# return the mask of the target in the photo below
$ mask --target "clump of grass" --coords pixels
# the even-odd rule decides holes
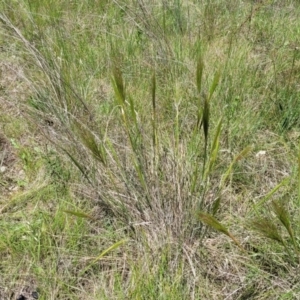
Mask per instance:
[[[61,153],[65,153],[81,174],[84,185],[88,186],[95,198],[95,203],[117,222],[130,229],[131,235],[136,235],[146,238],[148,245],[155,250],[163,240],[168,239],[172,242],[182,241],[183,245],[195,234],[195,227],[200,226],[194,214],[198,209],[209,210],[212,206],[206,206],[204,199],[210,187],[209,182],[210,175],[213,171],[219,148],[222,120],[218,124],[209,150],[211,141],[210,132],[211,121],[210,116],[210,106],[219,82],[220,72],[216,73],[207,92],[203,92],[204,88],[204,57],[199,59],[196,69],[196,81],[198,101],[194,129],[190,138],[180,123],[181,116],[180,103],[177,99],[165,99],[174,107],[176,116],[173,127],[166,132],[158,120],[164,117],[157,108],[160,104],[156,94],[159,87],[155,73],[148,85],[149,95],[152,111],[144,122],[139,117],[143,113],[137,104],[137,99],[128,92],[126,80],[121,72],[122,66],[112,60],[112,85],[114,92],[115,105],[109,116],[101,116],[107,120],[97,123],[98,116],[94,116],[91,109],[85,100],[81,98],[72,83],[69,71],[66,67],[70,56],[66,56],[61,63],[49,52],[43,53],[24,37],[22,33],[3,15],[1,20],[24,48],[28,56],[38,68],[37,72],[41,73],[41,80],[32,82],[32,95],[28,108],[30,119],[38,126]],[[190,165],[192,157],[196,157],[191,170],[185,167]],[[52,119],[54,124],[48,124],[45,131],[45,120]],[[119,136],[113,136],[117,129]],[[56,130],[55,135],[49,126]],[[77,211],[72,213],[79,216]]]
[[[10,3],[4,0],[1,18],[7,47],[18,56],[22,65],[22,80],[27,81],[26,100],[18,102],[23,116],[37,129],[39,138],[46,144],[44,165],[49,173],[49,184],[56,192],[49,194],[59,205],[53,214],[46,214],[43,233],[34,225],[35,232],[42,237],[39,252],[32,247],[33,238],[25,240],[34,255],[26,257],[40,266],[40,261],[33,256],[37,253],[47,261],[47,250],[51,258],[71,256],[67,266],[57,276],[54,264],[43,264],[47,271],[38,270],[35,275],[51,274],[51,283],[55,288],[51,297],[82,299],[138,298],[143,297],[159,299],[206,298],[243,298],[255,295],[278,295],[276,286],[270,290],[270,281],[280,280],[271,270],[268,274],[251,257],[261,257],[261,253],[245,255],[248,246],[239,231],[247,214],[253,195],[260,199],[251,211],[258,212],[282,186],[288,188],[289,179],[284,180],[275,171],[267,176],[250,151],[270,145],[264,130],[286,133],[291,127],[278,131],[278,119],[271,117],[279,99],[284,102],[285,116],[290,116],[293,128],[298,124],[290,112],[297,95],[297,85],[292,83],[298,66],[298,51],[291,54],[282,42],[287,37],[275,25],[289,26],[281,23],[279,4],[264,1],[260,4],[219,1],[193,4],[181,1],[171,3],[135,1],[119,1],[96,3],[88,1],[67,5],[58,1],[51,2],[51,12],[47,1]],[[273,202],[270,217],[265,211],[251,225],[284,248],[293,264],[298,254],[297,228],[289,211],[281,202]],[[21,157],[30,174],[29,183],[37,173],[32,153],[24,150]],[[275,164],[287,163],[276,142],[280,137],[270,134],[274,140]],[[223,234],[217,237],[209,231],[208,226]],[[227,248],[227,238],[239,247]],[[265,177],[265,182],[257,180],[256,173]],[[260,291],[253,292],[261,278]],[[273,187],[264,186],[269,177]],[[291,63],[286,64],[284,57],[292,57]],[[57,152],[61,159],[51,157]],[[60,198],[66,192],[68,200]]]

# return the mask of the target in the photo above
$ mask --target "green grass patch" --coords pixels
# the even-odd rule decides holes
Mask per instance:
[[[79,2],[45,1],[4,1],[0,5],[0,72],[0,105],[4,108],[0,113],[0,214],[0,269],[3,275],[0,281],[0,297],[7,299],[37,293],[40,299],[292,299],[299,296],[297,273],[299,261],[299,103],[299,53],[300,7],[295,1],[184,1],[83,1]]]

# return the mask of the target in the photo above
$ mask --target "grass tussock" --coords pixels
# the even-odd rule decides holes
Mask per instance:
[[[7,74],[0,83],[1,122],[0,133],[0,210],[3,217],[0,222],[0,268],[4,274],[0,281],[0,298],[13,299],[21,295],[27,298],[39,295],[39,299],[296,299],[300,294],[296,278],[299,266],[299,124],[297,99],[299,95],[298,74],[300,55],[297,37],[300,8],[296,2],[261,1],[257,3],[250,1],[168,1],[117,1],[76,2],[46,1],[3,1],[0,5],[1,74]]]

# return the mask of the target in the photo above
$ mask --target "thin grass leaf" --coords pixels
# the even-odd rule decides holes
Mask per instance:
[[[147,183],[144,173],[143,167],[142,166],[138,161],[134,161],[134,165],[136,172],[138,176],[139,181],[141,185],[142,186],[145,193],[145,199],[149,208],[152,210],[153,206],[152,208],[151,198],[149,193],[149,189]]]
[[[234,161],[235,162],[236,162],[246,157],[251,150],[252,150],[252,146],[248,146],[242,150],[239,154],[235,156]]]
[[[124,240],[121,240],[117,242],[108,248],[106,249],[99,255],[93,260],[92,264],[93,264],[99,260],[108,253],[113,250],[120,247],[122,245],[128,241],[127,239],[122,239]]]
[[[197,115],[197,121],[196,125],[195,130],[201,130],[203,123],[203,109],[200,107],[199,107]]]
[[[125,95],[125,90],[124,86],[123,77],[120,68],[116,66],[115,65],[112,71],[113,71],[113,86],[119,105],[123,106],[125,103],[126,98]]]
[[[65,149],[61,147],[61,148],[67,155],[72,161],[75,165],[80,171],[83,175],[88,181],[92,186],[92,183],[88,175],[87,176],[87,172],[83,166],[81,166],[81,165],[70,152]]]
[[[221,117],[218,123],[215,134],[212,146],[211,152],[214,153],[218,153],[219,145],[219,141],[222,125],[223,117]],[[213,160],[215,160],[217,155],[215,155],[217,154],[213,155]]]
[[[211,172],[211,171],[217,158],[219,150],[219,142],[221,130],[222,124],[222,118],[221,118],[218,123],[214,137],[214,138],[211,150],[210,158],[207,170],[206,170],[204,178],[205,177]]]
[[[285,186],[289,184],[291,178],[290,177],[286,177],[277,185],[264,197],[257,203],[254,205],[253,209],[255,209],[255,210],[261,206],[270,199],[273,195],[274,194],[283,186]]]
[[[205,97],[204,106],[202,120],[203,127],[204,133],[204,155],[203,168],[202,175],[204,176],[206,166],[207,154],[208,137],[209,125],[210,110],[210,106],[208,101]]]
[[[218,85],[220,78],[221,73],[218,71],[219,72],[215,73],[213,81],[210,87],[208,99],[209,103]]]
[[[128,96],[129,102],[129,104],[131,116],[134,122],[136,128],[138,129],[137,114],[135,108],[134,102],[131,96]]]
[[[64,210],[62,211],[64,212],[71,215],[75,216],[79,218],[84,218],[94,220],[96,219],[91,216],[83,212],[78,211]]]
[[[152,102],[153,112],[156,112],[156,75],[154,71],[152,78]]]
[[[154,166],[156,161],[157,145],[157,125],[156,106],[156,75],[154,71],[152,78],[152,118],[152,139],[154,155],[153,160],[154,158],[154,164],[153,164]]]
[[[119,247],[124,244],[124,243],[128,241],[127,239],[124,239],[117,242],[108,248],[106,249],[99,255],[94,259],[93,260],[89,265],[80,272],[79,273],[78,277],[79,277],[83,274],[98,261],[103,258],[106,254]]]
[[[207,98],[205,98],[204,103],[204,104],[202,119],[203,128],[204,132],[205,142],[207,145],[208,139],[209,121],[210,115],[210,107],[209,102]]]
[[[221,201],[221,197],[219,196],[214,202],[212,208],[212,214],[215,215],[216,215],[217,211],[218,212],[220,205]]]
[[[200,171],[200,167],[198,163],[194,165],[196,166],[195,167],[194,170],[192,174],[192,180],[191,189],[191,193],[194,193],[195,191],[197,182],[200,174],[199,175]]]
[[[197,63],[196,76],[197,90],[199,94],[200,95],[202,87],[202,81],[204,66],[203,58],[204,57],[200,56]]]
[[[232,170],[236,162],[247,156],[248,154],[252,149],[251,145],[250,147],[249,145],[248,147],[244,148],[239,154],[235,156],[233,160],[227,170],[222,177],[220,184],[220,188],[218,189],[222,189],[225,183],[232,172]]]
[[[200,56],[197,63],[196,76],[196,82],[199,100],[198,106],[197,121],[197,127],[195,128],[201,129],[202,123],[203,123],[202,102],[201,92],[202,88],[202,82],[204,66],[203,58],[204,57]],[[207,97],[203,98],[206,99],[206,98]]]
[[[298,207],[300,207],[300,151],[299,149],[298,158]]]

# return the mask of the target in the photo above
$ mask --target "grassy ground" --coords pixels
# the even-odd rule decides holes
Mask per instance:
[[[300,148],[300,101],[300,5],[295,1],[189,1],[185,0],[163,1],[122,0],[106,1],[1,1],[0,6],[0,184],[0,299],[210,299],[300,299],[299,269],[300,251]]]

